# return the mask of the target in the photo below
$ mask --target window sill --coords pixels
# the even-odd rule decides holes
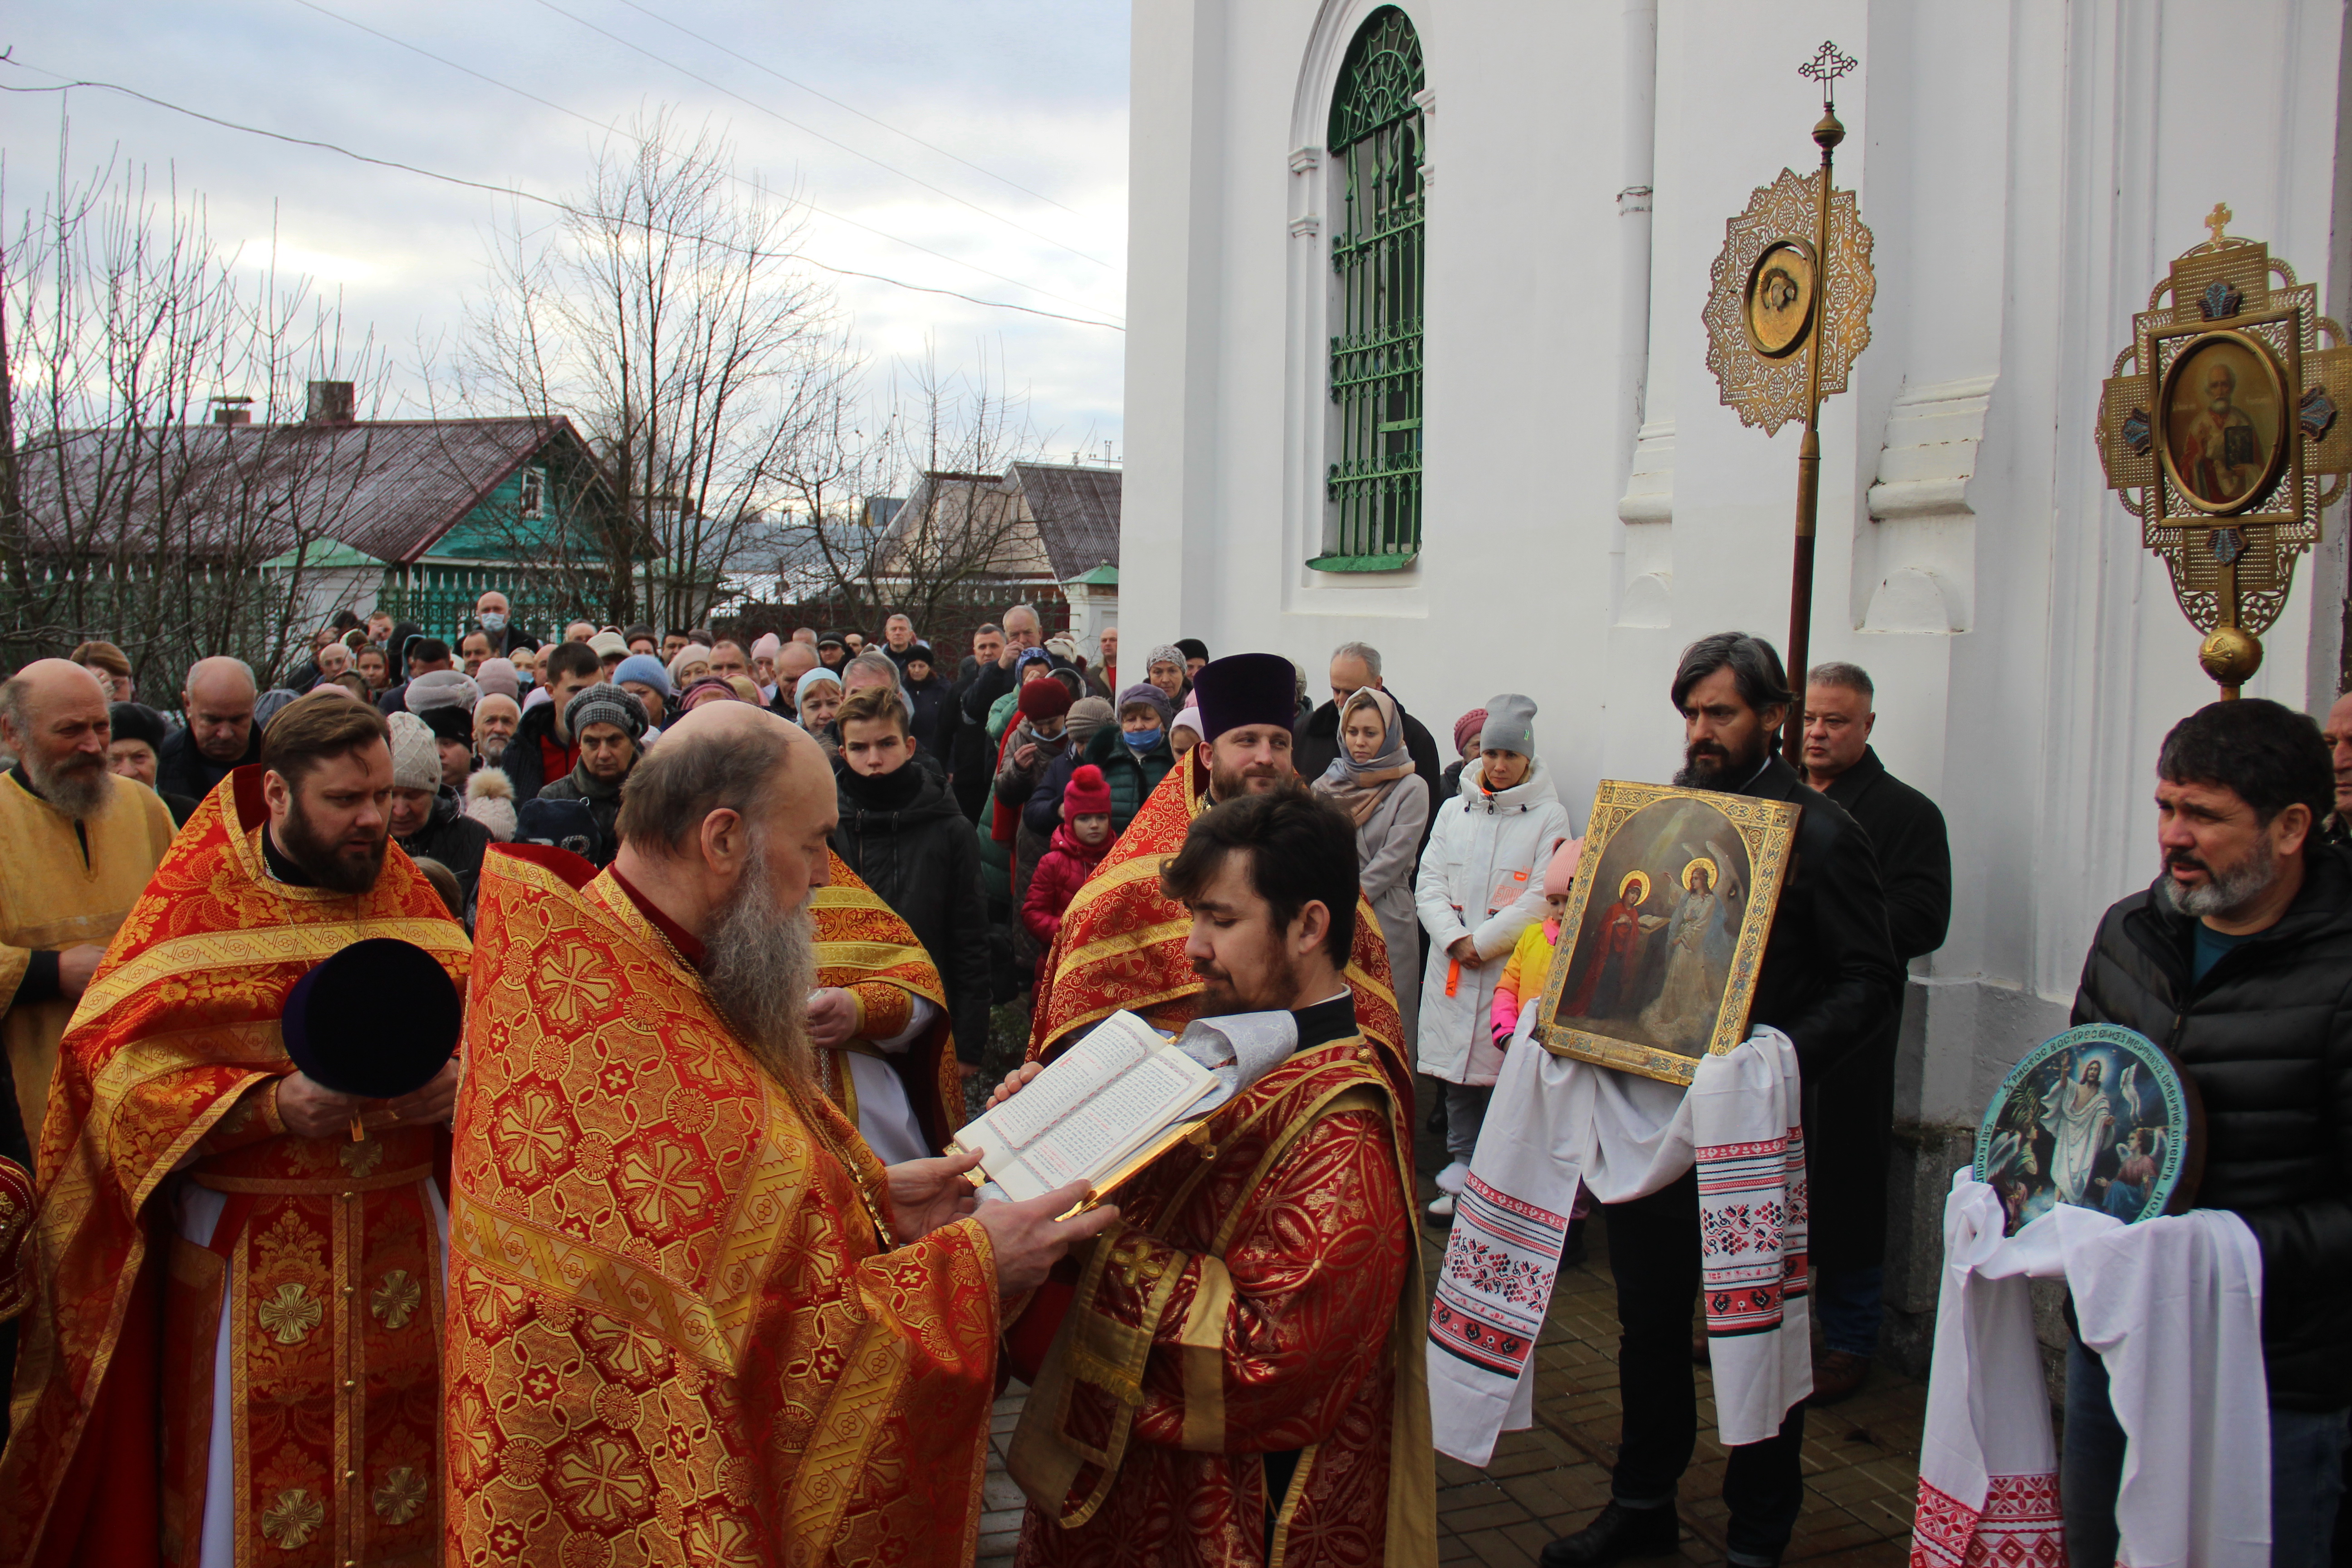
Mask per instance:
[[[1356,574],[1397,572],[1410,568],[1417,561],[1417,552],[1412,552],[1364,555],[1324,555],[1309,559],[1306,563],[1308,568],[1318,572]]]

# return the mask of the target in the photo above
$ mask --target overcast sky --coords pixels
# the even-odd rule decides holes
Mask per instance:
[[[0,82],[21,88],[74,79],[110,81],[206,113],[482,183],[563,196],[578,188],[601,131],[562,110],[611,125],[664,105],[722,127],[736,142],[739,169],[835,216],[809,215],[803,250],[814,259],[920,286],[1108,322],[1123,319],[1129,45],[1126,0],[85,0],[10,8]],[[206,195],[214,236],[261,258],[275,223],[279,264],[310,273],[406,362],[414,342],[457,331],[502,201],[478,192],[213,126],[98,89],[69,94],[73,161],[86,171],[111,152]],[[999,363],[1051,456],[1119,437],[1123,333],[824,273],[878,371],[934,343],[942,369]],[[12,210],[55,184],[60,96],[0,93],[0,135]],[[400,46],[409,44],[556,104],[552,109]],[[526,225],[548,222],[548,209],[522,208]]]

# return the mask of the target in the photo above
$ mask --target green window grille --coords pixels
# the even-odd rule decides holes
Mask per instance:
[[[1329,395],[1335,407],[1337,459],[1328,468],[1327,552],[1308,563],[1326,571],[1391,571],[1408,565],[1419,552],[1422,528],[1424,220],[1422,112],[1414,96],[1425,87],[1422,53],[1413,27],[1402,11],[1388,5],[1369,17],[1349,47],[1329,120],[1329,151],[1345,194],[1332,236],[1333,300],[1338,330],[1330,338]]]

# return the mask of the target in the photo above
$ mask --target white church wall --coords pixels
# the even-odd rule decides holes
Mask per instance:
[[[1370,577],[1307,570],[1320,542],[1330,172],[1319,151],[1333,79],[1370,0],[1155,0],[1136,6],[1122,634],[1135,647],[1196,635],[1218,653],[1265,647],[1301,661],[1319,699],[1330,647],[1359,637],[1384,650],[1391,686],[1433,732],[1504,689],[1536,698],[1542,753],[1579,825],[1600,777],[1664,778],[1678,764],[1681,733],[1665,692],[1677,651],[1697,635],[1738,626],[1784,645],[1798,428],[1768,439],[1719,403],[1698,318],[1727,219],[1784,166],[1811,170],[1816,101],[1793,68],[1825,36],[1862,58],[1837,106],[1849,131],[1837,166],[1876,237],[1873,343],[1825,414],[1812,657],[1861,662],[1879,683],[1879,753],[1946,810],[1956,859],[1952,932],[1914,984],[1925,1047],[1906,1058],[1900,1109],[1928,1121],[1971,1118],[2006,1063],[2060,1026],[2100,910],[2156,874],[2151,763],[2165,729],[2213,695],[2164,572],[2105,482],[2090,437],[2100,384],[2169,258],[2197,241],[2216,200],[2339,308],[2348,289],[2336,254],[2343,14],[2322,0],[2015,0],[2010,5],[1816,0],[1769,8],[1704,0],[1420,0],[1404,7],[1421,36],[1430,94],[1424,547],[1412,570]],[[2316,710],[2332,696],[2343,574],[2340,518],[2319,561],[2306,561],[2250,692]],[[1624,411],[1623,300],[1643,295],[1622,240],[1627,103],[1653,103],[1645,396],[1637,424]],[[1627,81],[1628,33],[1655,16],[1654,82]]]

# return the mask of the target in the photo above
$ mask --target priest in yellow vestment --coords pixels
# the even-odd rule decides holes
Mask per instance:
[[[16,1112],[0,1112],[0,1154],[26,1154],[39,1135],[60,1038],[105,945],[148,882],[174,834],[169,812],[153,790],[108,772],[109,706],[105,693],[89,671],[63,659],[35,660],[0,688],[0,742],[17,761],[0,782],[0,1029],[14,1084]],[[6,1126],[18,1114],[22,1118],[23,1144]]]
[[[1364,1032],[1345,968],[1359,894],[1353,826],[1341,811],[1292,784],[1204,812],[1163,874],[1162,892],[1189,912],[1185,949],[1202,985],[1194,1028],[1221,1028],[1234,1056],[1275,1063],[1115,1194],[1124,1217],[1077,1268],[1059,1270],[1008,1336],[1011,1359],[1032,1384],[1008,1465],[1029,1500],[1017,1560],[1025,1568],[1417,1567],[1435,1562],[1433,1466],[1420,1331],[1426,1312],[1412,1222],[1410,1111],[1394,1048]],[[1031,1064],[1006,1083],[1012,1093],[1038,1069]]]
[[[912,929],[835,853],[829,852],[829,884],[812,893],[819,989],[809,1006],[812,1040],[819,1048],[816,1067],[824,1090],[884,1164],[941,1153],[964,1118],[963,1078],[957,1062],[943,980]]]
[[[297,1071],[280,1025],[294,985],[321,962],[363,938],[394,937],[425,950],[462,986],[469,952],[465,932],[388,834],[391,763],[383,715],[342,694],[320,694],[288,705],[272,722],[258,765],[236,770],[203,801],[115,936],[68,1030],[39,1151],[35,1298],[22,1321],[11,1439],[0,1464],[0,1563],[132,1568],[152,1564],[427,1565],[437,1553],[442,1197],[432,1180],[456,1084],[455,1064],[425,1091],[391,1102],[352,1100]]]
[[[976,1542],[1001,1300],[1033,1289],[1068,1246],[1117,1222],[1114,1208],[1060,1222],[1083,1188],[974,1209],[969,1155],[882,1166],[817,1085],[805,1014],[817,967],[807,904],[829,879],[835,796],[829,766],[806,732],[750,704],[711,703],[682,717],[630,777],[615,862],[602,873],[557,850],[494,849],[482,876],[455,1166],[447,1390],[448,1563],[536,1568],[822,1564],[967,1568]]]

